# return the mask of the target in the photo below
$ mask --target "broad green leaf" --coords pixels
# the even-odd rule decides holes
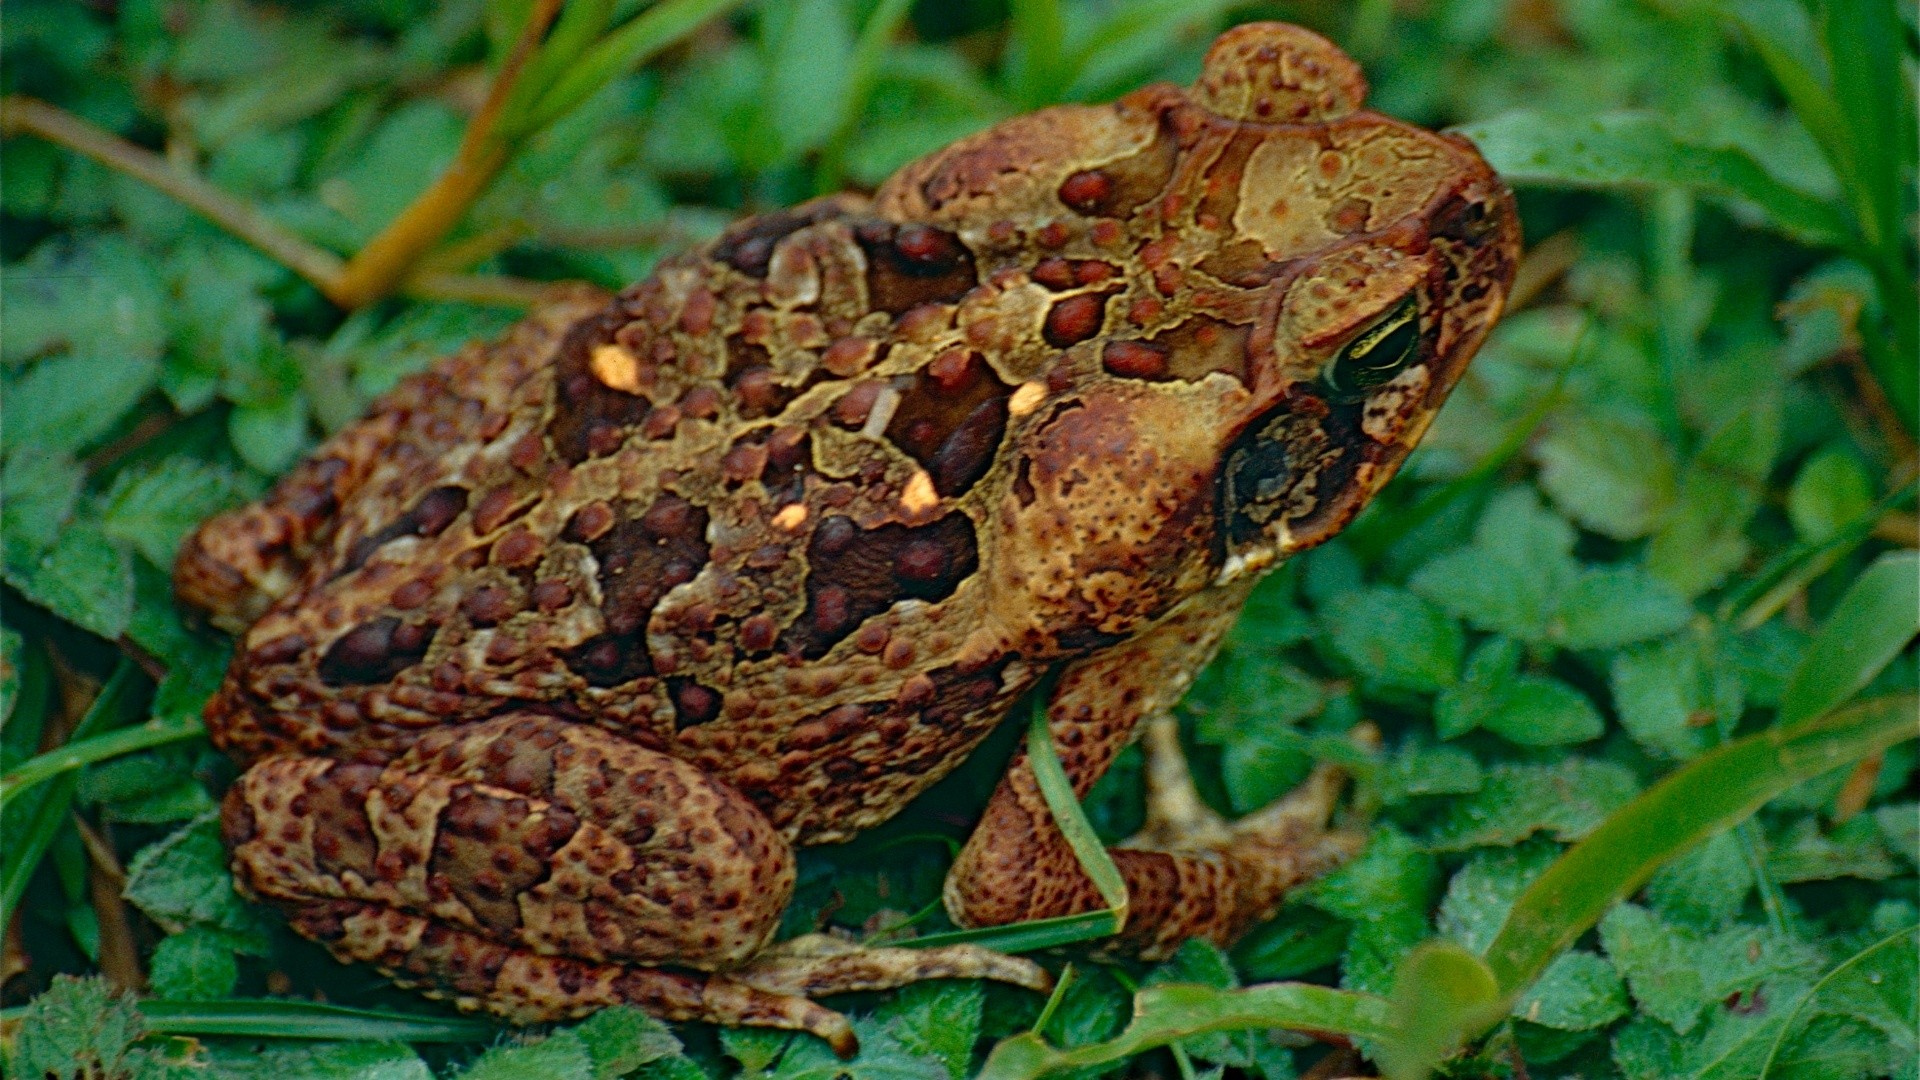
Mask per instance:
[[[1738,925],[1708,936],[1665,924],[1643,907],[1621,903],[1598,924],[1602,946],[1624,976],[1638,1008],[1685,1035],[1699,1025],[1703,1016],[1729,996],[1751,991],[1780,976],[1809,976],[1819,963],[1818,952],[1803,942],[1768,929]]]
[[[81,232],[39,244],[26,258],[3,268],[0,277],[7,299],[7,328],[0,340],[0,360],[13,366],[28,358],[58,352],[128,361],[145,361],[157,358],[163,346],[166,303],[153,260],[131,239],[119,233]],[[8,400],[8,427],[30,418],[20,414],[21,398]],[[72,409],[87,401],[83,383],[69,385],[81,392]]]
[[[1594,414],[1576,415],[1557,422],[1531,449],[1540,466],[1539,484],[1562,512],[1589,531],[1620,540],[1636,539],[1650,532],[1675,497],[1677,467],[1669,445],[1649,422],[1636,415]]]
[[[492,1048],[459,1075],[468,1080],[595,1080],[596,1074],[592,1057],[583,1041],[573,1031],[563,1029],[545,1037]]]
[[[1564,841],[1586,836],[1633,797],[1637,787],[1632,773],[1618,765],[1579,758],[1567,758],[1550,765],[1504,765],[1488,768],[1482,788],[1471,797],[1457,800],[1443,810],[1425,846],[1438,851],[1455,851],[1479,846],[1515,844],[1540,831]]]
[[[291,1076],[306,1080],[432,1080],[434,1073],[412,1048],[398,1041],[316,1042],[290,1041],[244,1044],[217,1042],[208,1047],[209,1071],[224,1080],[283,1080]]]
[[[5,497],[0,503],[0,546],[4,547],[5,563],[10,567],[28,567],[39,554],[55,542],[72,513],[86,475],[71,456],[34,447],[22,447],[9,454],[0,470],[0,491]]]
[[[1647,898],[1652,910],[1666,922],[1698,930],[1711,931],[1724,928],[1741,912],[1754,886],[1753,866],[1746,858],[1739,840],[1732,832],[1722,832],[1660,867],[1652,876],[1647,886]]]
[[[1483,782],[1483,773],[1479,762],[1468,752],[1457,747],[1441,746],[1437,747],[1403,747],[1387,757],[1373,777],[1381,800],[1385,805],[1393,806],[1421,796],[1469,794],[1478,790]]]
[[[1516,186],[1536,185],[1631,189],[1676,188],[1744,202],[1759,208],[1770,223],[1793,237],[1824,246],[1846,246],[1850,239],[1846,221],[1836,208],[1812,195],[1777,180],[1743,150],[1684,139],[1661,118],[1647,113],[1622,112],[1576,120],[1523,110],[1461,128],[1495,169]]]
[[[902,989],[877,1014],[889,1023],[890,1033],[914,1057],[941,1062],[951,1080],[967,1080],[980,1032],[985,990],[978,980],[921,982]]]
[[[6,567],[6,579],[27,598],[80,627],[109,640],[117,639],[127,628],[133,614],[135,581],[129,552],[107,537],[95,523],[72,524],[61,532],[54,546],[26,567]]]
[[[161,365],[155,357],[124,354],[76,353],[39,360],[21,378],[6,385],[7,424],[0,431],[0,447],[8,451],[29,447],[54,452],[86,450],[102,440],[157,382]]]
[[[159,998],[178,1001],[204,1001],[224,998],[231,994],[237,981],[238,969],[232,945],[204,928],[194,927],[166,937],[156,947],[150,961],[151,991]]]
[[[1762,1066],[1761,1078],[1772,1075],[1769,1066],[1776,1063],[1783,1044],[1802,1017],[1824,1013],[1840,1014],[1868,1024],[1886,1037],[1908,1071],[1920,1050],[1916,1045],[1915,1015],[1920,995],[1920,930],[1908,928],[1885,938],[1845,959],[1828,972],[1798,1004],[1769,1050],[1767,1064]]]
[[[1776,396],[1768,395],[1752,400],[1704,442],[1684,471],[1678,497],[1649,544],[1646,555],[1647,569],[1686,597],[1694,597],[1720,583],[1745,558],[1750,545],[1744,532],[1759,503],[1781,436],[1781,405]]]
[[[1353,924],[1342,963],[1342,986],[1382,994],[1391,987],[1395,967],[1406,954],[1429,935],[1429,915],[1439,885],[1436,861],[1396,829],[1385,828],[1376,831],[1360,854],[1325,878],[1296,891],[1290,898],[1346,919]]]
[[[308,405],[304,394],[295,393],[259,403],[239,405],[229,414],[228,427],[229,437],[235,450],[246,463],[262,473],[275,475],[287,469],[308,446]]]
[[[1782,725],[1810,719],[1840,705],[1864,687],[1920,632],[1920,555],[1906,552],[1883,555],[1853,582],[1815,636],[1784,690],[1779,714]]]
[[[1456,679],[1465,643],[1460,628],[1438,608],[1405,590],[1377,586],[1333,605],[1324,615],[1335,650],[1367,680],[1389,687],[1420,692],[1438,692]]]
[[[185,456],[167,458],[151,467],[131,469],[121,473],[106,496],[102,524],[109,537],[131,544],[156,567],[170,571],[179,542],[202,521],[253,492],[250,485],[230,471]]]
[[[102,978],[81,979],[57,974],[50,988],[29,1003],[8,1056],[9,1075],[64,1080],[89,1080],[93,1077],[123,1075],[130,1071],[129,1054],[134,1043],[144,1034],[144,1023],[131,995],[111,992]]]
[[[1685,600],[1662,582],[1633,566],[1586,567],[1559,600],[1554,639],[1572,649],[1609,649],[1670,634],[1684,626],[1693,613]]]
[[[1617,653],[1610,663],[1609,684],[1623,728],[1648,751],[1663,758],[1685,760],[1707,749],[1718,741],[1717,732],[1738,722],[1744,700],[1743,688],[1736,673],[1725,669],[1711,638],[1686,634]]]
[[[1872,507],[1874,497],[1871,481],[1857,458],[1844,450],[1828,448],[1814,455],[1801,468],[1788,491],[1787,510],[1796,530],[1806,542],[1818,543],[1831,539]]]
[[[1636,891],[1661,864],[1712,835],[1742,821],[1772,797],[1795,784],[1920,734],[1915,718],[1920,699],[1911,694],[1877,698],[1797,725],[1773,727],[1715,749],[1672,773],[1616,813],[1561,858],[1523,895],[1486,955],[1505,988],[1514,991],[1531,983],[1548,962],[1592,926],[1610,906]]]
[[[160,924],[203,928],[213,931],[239,951],[262,955],[266,948],[265,928],[260,912],[244,903],[234,891],[217,820],[211,814],[142,849],[128,866],[124,897]]]
[[[1885,846],[1883,834],[1870,817],[1857,816],[1824,831],[1812,817],[1801,818],[1767,843],[1767,876],[1783,884],[1851,877],[1869,880],[1884,880],[1902,872],[1904,867]]]
[[[1437,933],[1471,950],[1481,953],[1494,938],[1516,900],[1561,852],[1561,846],[1538,837],[1507,848],[1486,848],[1473,852],[1449,881],[1437,915]]]
[[[1626,991],[1620,976],[1608,960],[1594,953],[1576,949],[1556,957],[1533,985],[1520,995],[1511,1008],[1511,1015],[1528,1022],[1563,1031],[1587,1031],[1603,1028],[1629,1013]]]

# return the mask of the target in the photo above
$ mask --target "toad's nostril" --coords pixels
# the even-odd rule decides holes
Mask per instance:
[[[1275,22],[1254,22],[1235,27],[1217,39],[1206,56],[1203,72],[1192,91],[1192,99],[1211,112],[1232,120],[1271,123],[1311,123],[1337,119],[1359,108],[1366,94],[1366,82],[1358,65],[1330,41],[1301,27]]]

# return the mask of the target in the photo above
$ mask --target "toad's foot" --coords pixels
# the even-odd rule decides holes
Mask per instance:
[[[891,988],[934,978],[987,978],[1046,992],[1052,978],[1034,963],[968,944],[929,949],[867,948],[812,934],[776,945],[743,967],[727,972],[708,973],[542,955],[405,913],[349,901],[309,905],[294,916],[295,930],[327,942],[342,959],[375,963],[399,983],[518,1024],[562,1020],[618,1004],[634,1005],[662,1019],[804,1031],[821,1038],[843,1059],[855,1055],[859,1045],[847,1016],[812,1001],[810,996]]]

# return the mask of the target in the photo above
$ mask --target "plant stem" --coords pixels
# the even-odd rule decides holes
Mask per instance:
[[[390,295],[427,253],[451,232],[510,158],[506,148],[496,136],[499,120],[519,78],[560,8],[560,0],[538,0],[512,49],[495,78],[483,104],[470,121],[454,159],[445,172],[347,263],[331,298],[351,310]]]
[[[16,94],[0,99],[0,135],[29,134],[59,145],[151,186],[197,212],[300,276],[333,302],[349,307],[339,291],[347,263],[335,254],[306,241],[205,180],[176,166],[163,156],[126,141],[50,104]],[[546,286],[542,283],[507,277],[435,273],[409,275],[401,284],[401,291],[416,297],[524,307],[535,303]]]
[[[16,95],[0,99],[0,135],[33,134],[144,182],[194,210],[276,260],[331,297],[330,287],[338,278],[345,264],[337,255],[313,245],[200,178],[180,170],[162,156],[131,144],[65,111],[36,99]]]

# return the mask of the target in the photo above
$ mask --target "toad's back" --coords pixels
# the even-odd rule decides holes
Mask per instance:
[[[495,344],[472,347],[403,384],[292,474],[268,501],[208,523],[181,556],[181,594],[247,632],[208,720],[222,745],[251,760],[284,749],[385,762],[425,729],[526,710],[602,725],[728,781],[792,839],[836,840],[879,821],[958,762],[1047,664],[1125,641],[1215,580],[1271,561],[1276,543],[1303,546],[1343,525],[1416,440],[1504,295],[1516,237],[1504,190],[1469,147],[1358,109],[1357,75],[1311,79],[1251,47],[1218,60],[1192,91],[1152,86],[1108,107],[1062,107],[1015,119],[903,169],[869,201],[845,195],[747,221],[612,300],[564,295]],[[1419,343],[1382,381],[1394,394],[1326,394],[1323,368],[1397,310]],[[1278,456],[1290,471],[1249,479],[1245,469]]]

